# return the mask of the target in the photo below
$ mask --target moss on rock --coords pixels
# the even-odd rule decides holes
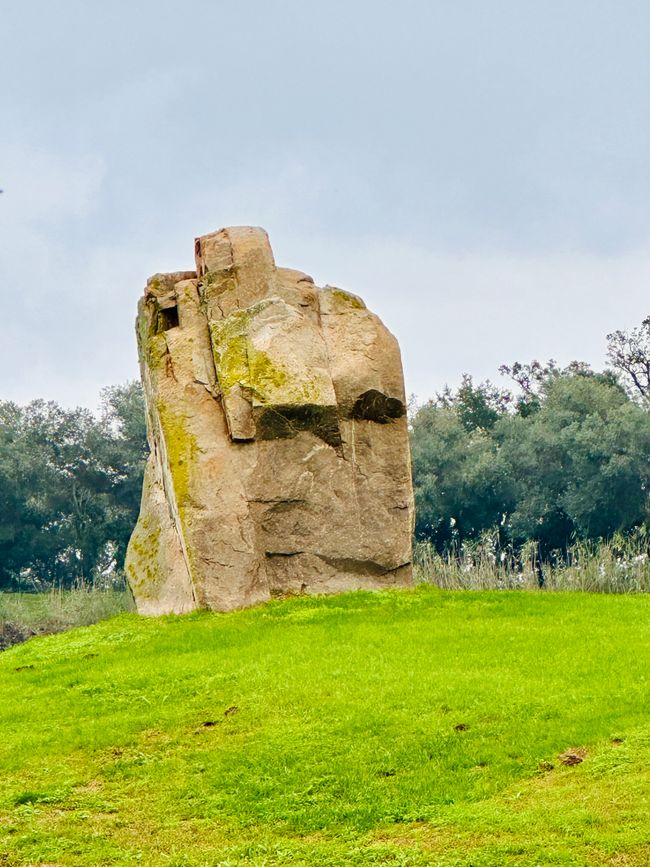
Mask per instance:
[[[330,289],[332,299],[336,302],[336,306],[340,307],[356,309],[367,309],[365,304],[361,298],[354,294],[338,288]]]
[[[214,360],[220,387],[226,395],[237,385],[253,394],[260,403],[272,405],[281,404],[323,404],[323,377],[316,372],[304,370],[298,376],[268,353],[256,348],[250,337],[251,322],[266,308],[272,304],[277,303],[277,299],[267,299],[248,308],[235,311],[223,320],[209,322]]]
[[[187,431],[185,417],[173,412],[163,401],[158,401],[157,408],[167,453],[168,466],[172,477],[178,509],[180,513],[190,500],[190,484],[191,468],[195,465],[199,447],[196,437]]]
[[[161,570],[162,559],[160,550],[161,530],[159,521],[155,513],[149,512],[140,516],[130,540],[125,565],[125,569],[129,583],[133,591],[141,599],[148,598],[155,599],[159,594],[160,590],[166,579]]]

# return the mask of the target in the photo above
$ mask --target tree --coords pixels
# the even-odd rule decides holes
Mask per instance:
[[[628,530],[644,521],[647,515],[647,499],[650,480],[650,417],[628,399],[619,386],[596,376],[567,374],[556,377],[547,384],[539,411],[531,416],[505,419],[494,429],[499,445],[499,460],[507,465],[505,473],[511,480],[516,505],[508,520],[512,539],[516,545],[530,538],[538,541],[545,552],[566,547],[574,537],[595,538],[608,536],[617,530]]]
[[[650,315],[642,321],[642,325],[629,331],[617,330],[607,335],[608,346],[607,355],[612,367],[619,373],[628,392],[632,397],[645,403],[650,395]]]
[[[465,430],[469,431],[478,430],[488,431],[492,429],[499,417],[508,411],[513,401],[513,396],[510,391],[499,389],[488,380],[475,386],[470,375],[464,374],[459,388],[454,393],[448,386],[436,397],[435,406],[454,409]]]
[[[419,410],[413,419],[411,437],[414,485],[416,508],[416,534],[419,539],[430,539],[439,550],[447,548],[455,542],[478,537],[483,530],[498,525],[508,504],[504,499],[504,486],[499,476],[501,468],[496,460],[496,445],[489,435],[481,429],[467,430],[457,406],[439,406],[431,402]]]
[[[138,516],[142,491],[143,473],[148,450],[147,445],[145,408],[142,387],[138,380],[107,388],[102,391],[102,410],[99,439],[96,446],[102,458],[104,470],[110,481],[112,510],[107,525],[110,538],[116,545],[114,556],[119,565],[123,562],[131,533]]]
[[[496,529],[501,544],[517,548],[534,539],[544,556],[566,549],[575,538],[596,539],[632,529],[647,520],[650,485],[650,415],[632,401],[611,373],[596,373],[576,362],[565,369],[537,363],[510,368],[521,380],[525,398],[502,402],[498,409],[489,403],[489,390],[477,395],[484,386],[473,386],[467,377],[456,394],[447,390],[440,399],[419,409],[412,420],[412,444],[417,536],[431,541],[441,551],[453,544],[475,539],[488,529]]]
[[[103,396],[103,411],[99,419],[85,409],[66,410],[53,402],[35,401],[22,408],[10,402],[0,403],[0,586],[13,587],[26,584],[37,588],[53,585],[68,586],[76,581],[92,579],[101,573],[110,574],[121,565],[132,527],[137,517],[146,447],[143,399],[139,385],[130,383],[107,390]]]

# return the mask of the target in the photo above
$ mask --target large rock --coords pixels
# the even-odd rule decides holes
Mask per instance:
[[[403,378],[398,343],[358,296],[330,287],[319,289],[305,273],[276,267],[266,233],[261,229],[237,226],[196,239],[196,271],[156,275],[149,280],[138,310],[137,327],[140,361],[147,406],[150,453],[145,476],[140,516],[129,546],[125,568],[140,612],[150,614],[188,611],[200,606],[222,610],[251,605],[285,593],[329,593],[352,589],[410,585],[413,506]]]

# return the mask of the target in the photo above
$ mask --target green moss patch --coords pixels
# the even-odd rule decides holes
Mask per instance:
[[[156,598],[167,576],[161,575],[161,559],[159,550],[161,538],[161,528],[157,516],[153,513],[140,514],[129,543],[125,567],[130,586],[140,597],[144,595]]]
[[[322,389],[322,379],[312,371],[303,371],[299,377],[289,371],[287,367],[253,345],[248,336],[252,320],[265,308],[275,303],[275,299],[267,299],[248,308],[231,313],[226,319],[209,322],[214,359],[219,384],[226,396],[236,384],[254,395],[259,402],[272,405],[309,404],[323,404]]]
[[[190,497],[190,483],[192,468],[200,451],[196,437],[188,431],[185,417],[171,410],[167,404],[159,400],[157,407],[166,448],[169,468],[174,484],[174,490],[179,511],[188,504]]]
[[[335,307],[341,308],[343,310],[349,309],[358,310],[367,309],[365,304],[360,297],[341,289],[335,288],[327,290],[331,297],[335,302]]]

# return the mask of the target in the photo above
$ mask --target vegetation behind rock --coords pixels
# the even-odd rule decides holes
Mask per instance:
[[[521,575],[532,564],[539,584],[545,583],[543,563],[554,569],[595,558],[595,562],[612,560],[638,565],[647,560],[650,477],[650,417],[645,372],[650,358],[650,320],[641,329],[609,335],[611,369],[600,373],[577,361],[562,369],[553,362],[505,365],[500,370],[515,382],[514,390],[499,388],[490,382],[475,384],[468,375],[456,391],[448,389],[411,414],[411,437],[416,509],[416,536],[430,564],[438,557],[468,567],[479,558],[483,566],[491,558],[496,571]],[[608,553],[600,557],[596,543],[608,546]]]
[[[647,409],[650,362],[650,318],[638,328],[608,335],[610,369],[600,373],[577,361],[561,369],[554,363],[517,363],[501,368],[514,384],[510,389],[473,381],[468,375],[457,390],[448,389],[411,413],[411,439],[416,507],[416,553],[420,578],[451,586],[549,586],[589,589],[648,590],[650,458],[650,414]],[[105,389],[99,414],[80,409],[69,410],[39,399],[23,407],[0,401],[0,589],[33,591],[78,586],[121,587],[123,556],[139,510],[146,445],[144,406],[140,384],[134,382]]]
[[[36,400],[23,407],[11,402],[0,402],[0,590],[40,590],[91,583],[111,587],[120,582],[120,572],[129,537],[138,513],[146,448],[145,418],[140,384],[133,382],[103,390],[100,414],[96,415],[85,409],[65,409],[54,402]]]

